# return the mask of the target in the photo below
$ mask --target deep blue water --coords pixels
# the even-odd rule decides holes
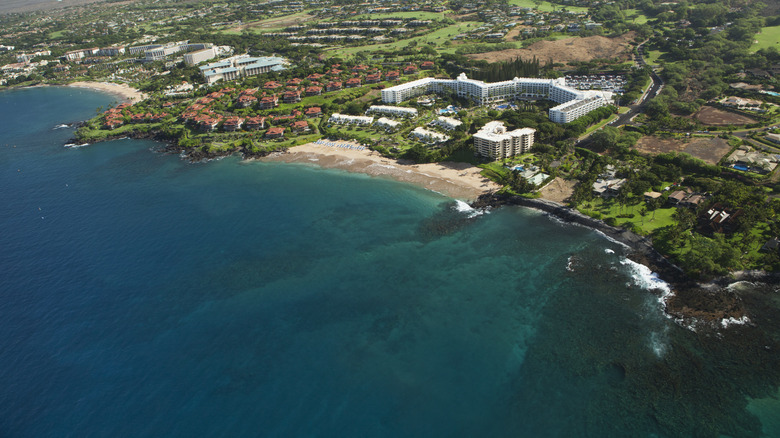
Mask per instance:
[[[157,145],[149,141],[121,140],[75,149],[62,147],[73,131],[55,126],[87,118],[113,98],[81,89],[43,88],[0,92],[0,334],[0,437],[332,436],[337,437],[676,436],[771,433],[772,423],[749,414],[743,376],[751,372],[724,344],[730,333],[697,334],[666,318],[642,267],[625,260],[625,249],[587,229],[561,224],[533,210],[507,207],[474,217],[447,198],[406,184],[302,165],[238,161],[237,157],[198,165],[152,151]],[[751,411],[776,421],[777,405],[769,397]],[[776,387],[760,381],[753,386],[776,392]]]

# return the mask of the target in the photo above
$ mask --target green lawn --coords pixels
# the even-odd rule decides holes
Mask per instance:
[[[565,9],[572,12],[588,12],[588,7],[582,7],[563,5],[559,5],[544,1],[524,0],[509,0],[509,4],[521,7],[530,8],[545,12],[550,12],[556,10],[561,10]]]
[[[672,216],[676,208],[659,208],[655,212],[649,211],[643,216],[641,212],[645,202],[630,206],[622,206],[613,199],[606,201],[600,198],[596,198],[595,200],[582,204],[578,209],[586,214],[591,213],[597,213],[601,215],[603,220],[613,216],[616,221],[617,225],[622,226],[629,222],[633,223],[641,229],[644,234],[648,234],[657,229],[674,224],[675,222]],[[618,218],[617,215],[629,215],[633,216],[629,218]]]
[[[627,9],[623,11],[626,18],[627,19],[636,24],[644,24],[648,22],[648,17],[646,16],[640,11],[636,9]]]
[[[760,33],[756,34],[754,38],[754,43],[749,50],[753,52],[770,47],[774,47],[780,50],[780,25],[777,26],[765,27],[761,29]]]
[[[396,41],[389,43],[365,45],[360,46],[339,48],[324,52],[330,56],[339,57],[349,57],[360,51],[372,51],[383,50],[394,51],[403,48],[413,41],[417,42],[417,44],[424,44],[430,42],[436,44],[436,49],[442,49],[442,45],[445,41],[449,41],[456,35],[464,32],[472,27],[477,27],[482,23],[476,22],[461,22],[434,31],[425,35]]]
[[[62,38],[64,35],[66,31],[64,30],[59,30],[61,31],[56,31],[49,34],[48,37],[52,39]]]
[[[586,137],[596,130],[600,129],[605,126],[610,122],[614,120],[619,116],[615,115],[612,115],[612,116],[605,119],[598,123],[593,125],[586,130],[580,138],[581,139]]]
[[[665,53],[658,50],[650,50],[652,51],[647,51],[645,58],[646,63],[650,65],[658,64],[658,62],[659,58]]]
[[[423,20],[428,20],[441,19],[444,13],[428,12],[418,11],[420,12],[403,12],[383,13],[363,14],[350,17],[349,20],[366,19],[382,19],[403,18]]]

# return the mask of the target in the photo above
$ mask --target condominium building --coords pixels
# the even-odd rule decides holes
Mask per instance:
[[[453,118],[442,116],[438,117],[430,123],[431,125],[438,126],[446,130],[452,130],[457,128],[463,124],[462,122]]]
[[[421,127],[417,127],[409,134],[421,141],[435,143],[444,142],[449,140],[449,137],[443,134],[433,131],[427,130]]]
[[[146,61],[153,61],[162,60],[175,53],[184,52],[197,51],[213,47],[212,43],[191,43],[186,40],[182,41],[174,42],[163,44],[151,44],[129,47],[128,52],[132,55],[138,55],[143,54]]]
[[[561,104],[549,110],[549,119],[554,122],[563,124],[571,122],[595,109],[609,104],[601,94],[594,94],[582,99],[572,100]]]
[[[393,130],[399,127],[402,123],[394,120],[383,117],[381,117],[376,121],[374,126],[379,127],[383,127],[389,130]]]
[[[201,62],[206,61],[213,58],[217,56],[216,50],[213,46],[205,49],[195,51],[184,55],[184,61],[186,65],[191,66],[197,65]]]
[[[432,93],[453,93],[460,97],[469,98],[481,105],[516,99],[548,99],[561,104],[566,104],[575,101],[588,100],[588,103],[580,106],[566,106],[560,105],[556,108],[556,117],[560,120],[559,113],[565,114],[564,119],[571,121],[582,115],[581,108],[589,108],[594,109],[608,104],[608,100],[602,93],[594,91],[580,91],[567,86],[564,78],[551,79],[517,78],[507,81],[491,83],[470,79],[463,73],[453,80],[447,79],[425,78],[387,88],[382,91],[382,99],[384,103],[398,103],[420,95]]]
[[[375,118],[368,116],[352,116],[335,113],[330,116],[329,123],[348,124],[371,125]]]
[[[502,121],[491,121],[484,126],[473,136],[475,149],[479,155],[496,159],[506,158],[528,152],[533,145],[535,130],[531,128],[524,128],[508,131]]]
[[[375,113],[386,114],[399,117],[416,117],[418,114],[418,110],[414,108],[410,108],[394,106],[378,105],[371,105],[365,113]]]
[[[30,62],[33,58],[41,56],[50,56],[51,52],[47,50],[38,51],[31,53],[23,53],[17,56],[17,62],[21,63],[25,63]],[[13,46],[0,46],[1,47],[10,47],[9,50],[13,50]]]
[[[200,67],[201,74],[209,85],[221,80],[228,81],[244,77],[252,76],[273,71],[280,71],[286,69],[285,64],[288,62],[283,58],[271,56],[272,57],[251,57],[247,55],[239,55],[212,63]]]

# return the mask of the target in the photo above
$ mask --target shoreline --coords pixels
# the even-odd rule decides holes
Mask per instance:
[[[745,302],[742,295],[732,290],[729,286],[742,282],[772,284],[780,279],[780,273],[760,271],[735,271],[726,276],[716,277],[704,282],[699,282],[691,278],[681,269],[655,250],[650,239],[619,227],[613,227],[600,220],[592,218],[555,201],[500,194],[486,194],[470,205],[474,208],[481,209],[510,205],[515,205],[535,209],[555,217],[567,223],[586,227],[626,246],[628,250],[626,258],[647,267],[671,288],[670,294],[660,296],[664,313],[690,329],[706,323],[721,327],[724,321],[750,321],[752,306]]]
[[[397,160],[385,157],[352,141],[331,141],[323,140],[292,147],[283,152],[274,153],[258,159],[262,161],[313,164],[326,169],[339,169],[357,173],[362,173],[372,176],[389,178],[397,181],[410,183],[426,189],[440,193],[448,197],[465,201],[474,201],[483,195],[491,193],[502,187],[479,174],[481,169],[467,163],[448,162],[417,164],[404,160]]]
[[[120,138],[150,139],[165,143],[164,152],[178,155],[192,162],[212,159],[237,154],[242,160],[307,164],[326,169],[337,169],[414,184],[456,200],[467,201],[475,210],[513,205],[536,209],[555,217],[565,223],[589,228],[627,247],[626,259],[645,266],[671,287],[671,294],[662,296],[663,310],[668,316],[689,328],[705,323],[717,326],[728,320],[741,320],[750,316],[742,296],[729,289],[731,285],[744,281],[770,284],[780,278],[780,274],[761,271],[739,271],[703,282],[697,282],[655,250],[650,239],[619,227],[613,227],[570,208],[563,204],[549,199],[531,198],[495,193],[501,186],[481,176],[478,168],[469,164],[448,162],[419,164],[385,157],[353,141],[330,141],[325,139],[279,151],[255,155],[238,150],[227,153],[201,155],[189,153],[178,147],[176,139],[166,138],[158,133],[124,133]],[[100,142],[116,139],[108,138]]]
[[[64,85],[69,87],[91,89],[89,90],[100,91],[120,97],[124,102],[135,103],[145,100],[149,96],[144,93],[125,84],[120,84],[108,82],[82,81],[78,81]]]

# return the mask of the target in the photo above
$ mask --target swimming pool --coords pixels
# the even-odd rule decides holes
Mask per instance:
[[[747,171],[750,169],[746,166],[741,164],[735,164],[731,166],[735,169],[743,171]]]

